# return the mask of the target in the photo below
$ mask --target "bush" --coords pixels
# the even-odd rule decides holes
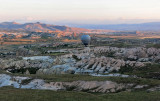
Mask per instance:
[[[80,61],[82,59],[79,59],[76,55],[72,55],[72,59],[73,57],[76,61]]]

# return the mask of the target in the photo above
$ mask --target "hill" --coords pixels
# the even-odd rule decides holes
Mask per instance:
[[[85,32],[90,31],[90,30],[82,28],[77,28],[65,26],[54,25],[44,24],[39,22],[35,23],[29,23],[21,24],[14,22],[2,22],[4,23],[0,23],[0,29],[7,30],[17,30],[32,31],[37,31],[41,32],[52,31],[57,31],[72,32]]]

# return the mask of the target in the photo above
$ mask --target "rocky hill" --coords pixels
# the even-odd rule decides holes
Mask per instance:
[[[22,24],[15,22],[2,22],[4,23],[0,23],[0,29],[11,30],[17,30],[32,31],[46,32],[49,31],[57,31],[72,32],[86,32],[91,30],[81,28],[77,28],[65,26],[54,25],[44,24],[39,22],[35,23],[28,23]]]

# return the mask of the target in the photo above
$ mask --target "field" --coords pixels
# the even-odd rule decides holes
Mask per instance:
[[[126,92],[115,93],[109,94],[103,94],[91,93],[79,92],[61,91],[56,91],[58,92],[46,90],[40,90],[22,89],[17,89],[9,87],[2,87],[4,88],[0,88],[0,100],[3,101],[159,101],[160,97],[160,92],[150,92],[150,93],[142,91]]]
[[[2,45],[16,45],[29,44],[34,44],[32,43],[36,42],[36,40],[30,39],[8,39],[1,42]]]
[[[158,35],[145,35],[141,36],[135,35],[118,35],[120,36],[116,35],[95,35],[98,37],[105,38],[109,38],[122,39],[147,39],[160,38],[160,36]]]

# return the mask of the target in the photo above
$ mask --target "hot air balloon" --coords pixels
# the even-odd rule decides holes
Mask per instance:
[[[89,35],[82,35],[81,38],[82,43],[87,47],[87,45],[89,45],[91,38]]]

